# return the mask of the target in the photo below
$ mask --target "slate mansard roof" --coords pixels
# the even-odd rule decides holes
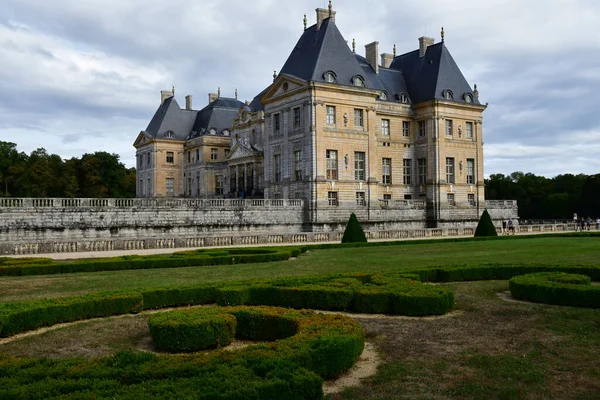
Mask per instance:
[[[464,94],[469,92],[472,96],[472,104],[480,104],[466,80],[443,42],[428,47],[424,57],[419,57],[419,50],[414,51],[395,57],[389,68],[380,67],[378,75],[368,62],[366,58],[352,52],[332,18],[326,18],[318,31],[316,24],[305,30],[281,70],[282,74],[291,75],[306,81],[326,82],[324,74],[330,70],[336,75],[336,84],[352,86],[354,76],[361,75],[365,82],[365,88],[380,91],[387,91],[389,101],[396,101],[402,93],[408,94],[411,104],[434,100],[444,100],[444,91],[449,90],[454,94],[453,101],[465,103]]]

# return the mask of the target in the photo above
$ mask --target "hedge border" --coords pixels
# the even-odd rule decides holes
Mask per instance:
[[[512,296],[521,300],[546,304],[600,309],[600,287],[591,285],[591,280],[589,276],[585,275],[564,273],[565,272],[547,272],[545,273],[537,273],[517,276],[509,280],[509,288]]]

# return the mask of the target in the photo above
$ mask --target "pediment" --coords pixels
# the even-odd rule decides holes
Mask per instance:
[[[134,142],[133,146],[136,147],[136,148],[146,144],[154,139],[149,133],[145,131],[141,131]]]
[[[255,150],[250,147],[246,147],[245,145],[239,143],[235,145],[227,159],[228,160],[232,160],[245,158],[261,154],[261,153]]]
[[[306,82],[290,75],[282,74],[277,77],[274,83],[264,95],[260,99],[261,103],[265,103],[272,99],[285,95],[298,89],[302,88],[306,86]]]

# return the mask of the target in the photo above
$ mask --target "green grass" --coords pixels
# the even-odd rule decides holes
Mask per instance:
[[[295,260],[279,262],[226,266],[210,266],[151,270],[117,271],[24,277],[0,277],[0,301],[17,301],[49,297],[58,297],[81,294],[89,292],[134,288],[179,285],[200,282],[228,281],[321,273],[372,271],[384,269],[426,266],[457,265],[472,265],[492,263],[505,264],[569,264],[592,265],[600,264],[600,238],[525,238],[521,239],[441,243],[434,241],[430,243],[399,246],[378,246],[359,248],[344,248],[321,250],[312,250]]]

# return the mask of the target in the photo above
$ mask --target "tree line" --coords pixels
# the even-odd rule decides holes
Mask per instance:
[[[85,154],[80,158],[73,158],[64,160],[58,155],[49,153],[43,148],[39,148],[28,154],[18,151],[15,143],[0,141],[0,196],[7,197],[56,197],[73,198],[77,197],[92,198],[122,198],[135,197],[136,173],[135,168],[126,168],[124,164],[119,161],[119,155],[105,152],[96,152],[92,154]]]
[[[489,179],[485,180],[486,199],[493,200],[517,200],[520,219],[572,219],[575,212],[580,217],[586,217],[596,218],[600,216],[600,175],[568,174],[559,175],[553,178],[548,178],[530,173],[514,172],[510,175],[496,174],[490,175]]]

